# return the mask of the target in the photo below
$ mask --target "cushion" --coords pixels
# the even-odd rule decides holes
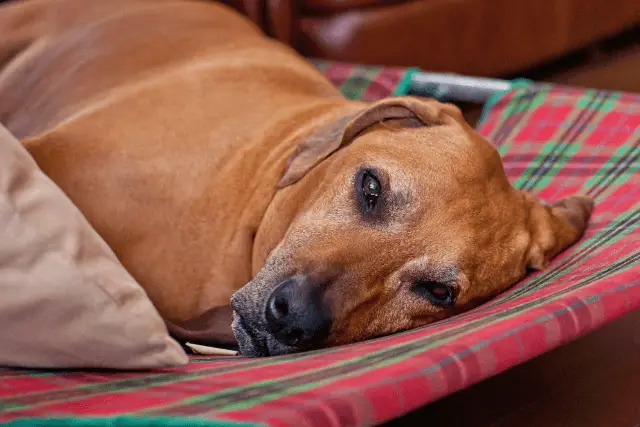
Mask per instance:
[[[640,161],[640,96],[614,92],[592,91],[523,83],[490,102],[478,130],[495,142],[502,153],[508,177],[517,185],[550,200],[581,191],[593,195],[597,202],[589,228],[581,241],[554,260],[550,267],[533,275],[498,298],[471,311],[416,330],[342,347],[261,359],[218,357],[195,357],[184,367],[133,374],[112,374],[80,371],[52,373],[0,370],[0,421],[19,420],[16,424],[41,421],[41,425],[124,426],[232,425],[291,426],[361,426],[381,423],[500,372],[588,332],[640,306]],[[386,86],[389,93],[404,94],[398,88],[406,78],[407,70],[366,68],[340,64],[317,63],[337,85],[362,95]]]
[[[160,316],[143,290],[120,264],[113,253],[59,188],[42,173],[26,150],[4,127],[0,128],[0,365],[47,368],[70,367],[140,369],[184,365],[188,358],[178,344],[170,337]]]

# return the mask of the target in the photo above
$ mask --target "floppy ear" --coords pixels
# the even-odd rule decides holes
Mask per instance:
[[[545,268],[553,257],[580,239],[587,226],[593,207],[593,200],[586,196],[572,196],[564,198],[550,205],[543,205],[532,196],[525,193],[525,198],[528,202],[529,216],[529,229],[532,239],[527,256],[527,264],[529,268],[536,270]]]
[[[458,108],[450,104],[444,104],[431,99],[424,99],[413,97],[393,97],[376,102],[359,112],[339,119],[320,128],[300,142],[293,154],[289,158],[283,175],[277,187],[282,188],[295,183],[316,165],[340,148],[346,146],[358,136],[372,126],[384,121],[394,119],[406,119],[401,122],[406,127],[428,126],[454,122],[463,122],[462,114]]]

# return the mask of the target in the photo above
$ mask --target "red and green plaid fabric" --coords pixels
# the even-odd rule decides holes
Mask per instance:
[[[516,185],[551,201],[574,192],[593,195],[598,200],[590,226],[580,243],[556,258],[549,268],[532,276],[500,297],[472,311],[420,329],[344,347],[263,359],[200,357],[184,368],[138,373],[91,371],[56,371],[0,370],[0,421],[14,421],[16,425],[147,426],[192,426],[263,425],[289,427],[320,426],[361,426],[381,423],[521,363],[601,325],[640,306],[640,95],[611,92],[589,91],[543,85],[517,84],[512,91],[490,102],[478,130],[496,143],[503,155],[507,174]],[[375,90],[378,96],[403,93],[396,89],[407,73],[401,70],[368,69],[331,64],[324,70],[335,83],[361,95]],[[383,76],[383,84],[374,79]]]
[[[419,70],[413,69],[390,67],[354,65],[322,60],[313,60],[314,65],[330,80],[340,89],[346,98],[368,101],[374,101],[389,96],[407,94],[412,80],[412,75]]]

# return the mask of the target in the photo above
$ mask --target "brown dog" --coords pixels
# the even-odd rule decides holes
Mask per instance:
[[[465,123],[457,107],[420,98],[400,97],[369,104],[347,100],[316,70],[290,49],[264,37],[248,20],[214,2],[126,0],[33,0],[0,8],[0,120],[24,142],[43,170],[68,194],[144,288],[163,316],[179,322],[230,302],[235,312],[234,330],[243,354],[268,355],[347,343],[423,325],[475,306],[522,279],[527,267],[539,269],[582,235],[593,204],[588,198],[575,196],[548,206],[509,186],[497,151]]]

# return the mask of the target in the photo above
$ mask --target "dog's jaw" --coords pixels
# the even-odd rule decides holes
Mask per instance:
[[[241,316],[234,312],[234,319],[232,323],[232,329],[239,347],[239,351],[243,356],[252,357],[263,357],[280,355],[293,353],[301,351],[301,349],[284,345],[278,341],[272,336],[250,328],[246,325]]]
[[[265,337],[261,337],[255,332],[250,330],[245,324],[241,316],[234,311],[233,316],[232,329],[239,347],[240,353],[245,356],[252,357],[261,357],[269,355]]]

